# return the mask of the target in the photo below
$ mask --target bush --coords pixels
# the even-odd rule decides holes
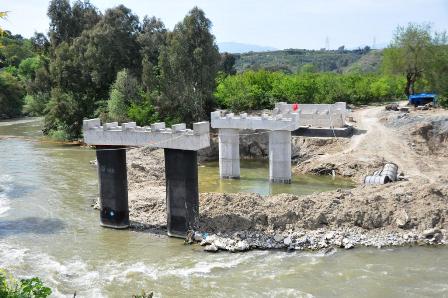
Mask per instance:
[[[50,100],[45,109],[45,115],[44,133],[45,133],[59,140],[72,140],[77,138],[81,133],[84,114],[80,105],[83,101],[84,98],[77,98],[71,93],[65,93],[58,89],[53,89]]]
[[[448,96],[441,95],[439,96],[438,97],[438,104],[443,107],[446,108],[448,108]]]
[[[142,100],[142,92],[141,87],[136,79],[131,75],[127,69],[125,69],[118,72],[116,80],[113,84],[111,88],[110,95],[108,102],[108,118],[113,121],[124,122],[128,120],[128,111],[132,104],[133,105],[137,106],[141,104]]]
[[[9,298],[44,298],[50,296],[52,292],[50,288],[44,286],[44,285],[40,279],[36,277],[29,279],[23,279],[19,281],[15,279],[4,271],[0,271],[0,297]]]
[[[149,102],[144,102],[146,103],[138,104],[134,104],[129,108],[128,115],[129,118],[137,123],[137,125],[144,126],[144,125],[148,125],[152,123],[158,122],[159,118],[159,114],[155,111],[155,109],[151,103]]]
[[[24,100],[25,102],[23,109],[24,114],[31,116],[42,116],[44,113],[47,104],[49,100],[49,95],[44,93],[38,93],[40,94],[30,95],[26,95]]]

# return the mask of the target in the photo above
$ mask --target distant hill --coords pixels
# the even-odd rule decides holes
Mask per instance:
[[[326,71],[339,72],[345,72],[359,70],[365,72],[373,72],[378,70],[381,60],[381,50],[372,50],[365,48],[366,49],[346,50],[316,50],[290,49],[278,51],[258,52],[253,52],[236,55],[236,62],[235,67],[238,72],[251,69],[253,70],[264,69],[275,71],[282,71],[286,73],[295,73],[301,69],[305,64],[310,69],[320,72]]]
[[[241,43],[233,42],[224,42],[222,43],[218,43],[219,50],[222,54],[223,52],[234,53],[240,53],[257,52],[274,51],[278,49],[272,47]]]
[[[360,72],[365,73],[374,72],[378,70],[380,68],[382,60],[382,50],[372,50],[367,53],[368,54],[362,55],[360,59],[349,65],[345,68],[344,67],[343,72]]]

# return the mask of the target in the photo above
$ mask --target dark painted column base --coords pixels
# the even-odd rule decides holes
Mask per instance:
[[[167,212],[167,228],[169,236],[185,238],[188,231],[194,229],[199,217],[198,173],[197,162],[197,152],[193,151],[169,149],[165,149],[166,194]]]
[[[125,148],[116,146],[96,146],[96,153],[98,164],[99,187],[100,197],[100,224],[105,227],[119,229],[124,229],[129,227],[128,189],[127,181],[126,152]]]

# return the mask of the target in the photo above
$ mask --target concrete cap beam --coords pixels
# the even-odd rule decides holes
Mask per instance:
[[[216,111],[211,113],[211,126],[214,128],[247,129],[257,130],[255,129],[272,130],[272,131],[277,130],[293,131],[299,128],[299,114],[295,113],[291,113],[287,115],[281,115],[281,117],[274,116],[270,116],[267,114],[263,114],[261,117],[257,116],[249,116],[245,113],[238,116],[236,116],[232,113],[227,114],[222,116],[220,111]]]
[[[297,112],[300,116],[299,115],[299,119],[300,126],[309,127],[307,126],[316,127],[332,127],[341,128],[346,125],[345,120],[348,111],[346,108],[346,102],[337,102],[333,104],[299,104]],[[282,102],[275,103],[274,115],[275,114],[287,115],[293,111],[293,105]]]
[[[100,119],[83,120],[83,127],[84,143],[91,145],[136,146],[151,146],[149,147],[197,151],[210,146],[209,122],[199,122],[193,124],[193,130],[187,129],[185,123],[175,124],[171,128],[166,128],[164,122],[155,123],[148,127],[143,127],[137,126],[135,122],[123,123],[120,127],[117,122],[105,123],[101,126]]]

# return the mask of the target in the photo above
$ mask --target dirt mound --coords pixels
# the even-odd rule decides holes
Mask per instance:
[[[149,148],[142,148],[140,149],[135,149],[127,151],[127,166],[128,180],[131,182],[130,185],[131,186],[136,183],[147,182],[151,182],[151,184],[156,185],[165,186],[165,166],[164,159],[163,150],[157,150]]]
[[[409,182],[403,182],[387,185],[365,187],[361,186],[351,190],[340,190],[306,196],[299,196],[284,194],[268,197],[262,197],[256,194],[201,194],[201,205],[200,230],[229,233],[244,230],[250,230],[268,233],[282,233],[289,230],[326,228],[331,229],[345,227],[358,227],[368,230],[380,228],[387,228],[394,229],[398,228],[424,230],[430,228],[448,228],[448,187],[437,185],[425,185]]]
[[[390,127],[400,132],[401,136],[407,139],[410,146],[420,154],[428,154],[444,156],[448,156],[448,115],[444,114],[443,111],[435,110],[431,111],[424,111],[401,114],[390,112],[385,112],[382,116],[382,120],[387,127]]]
[[[375,156],[364,157],[359,159],[355,158],[348,158],[345,156],[335,156],[330,162],[324,161],[323,162],[313,159],[309,159],[298,163],[297,165],[293,170],[294,173],[299,174],[331,175],[336,175],[350,178],[356,182],[362,182],[364,177],[371,174],[375,171],[380,170],[387,161],[383,157]]]
[[[292,229],[307,229],[349,227],[360,227],[364,229],[389,228],[398,228],[397,219],[405,217],[405,223],[400,226],[407,229],[448,228],[448,186],[443,184],[448,181],[444,180],[437,184],[427,184],[414,181],[409,181],[379,186],[361,186],[348,190],[340,190],[304,196],[285,194],[264,197],[258,194],[248,193],[229,194],[211,193],[200,194],[200,230],[212,232],[231,232],[249,230],[267,233],[282,232]],[[163,163],[163,151],[159,150],[135,149],[128,154],[128,162],[131,174],[129,176],[129,193],[131,220],[152,227],[166,227],[165,193]]]

